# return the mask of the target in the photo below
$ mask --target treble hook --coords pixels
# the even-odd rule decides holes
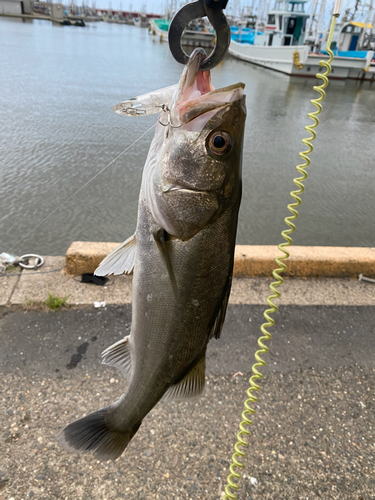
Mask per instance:
[[[166,104],[164,104],[159,107],[162,109],[163,113],[159,115],[158,120],[159,124],[165,127],[169,126],[172,128],[180,128],[182,125],[182,123],[177,124],[179,125],[175,125],[172,123],[171,116],[171,112],[169,108]],[[163,123],[162,119],[163,115],[167,117],[167,122]]]
[[[168,37],[169,41],[169,46],[173,56],[177,61],[183,64],[187,64],[189,57],[181,47],[181,37],[185,28],[191,20],[202,17],[207,16],[216,33],[216,41],[214,49],[208,57],[201,62],[200,70],[210,70],[219,64],[223,59],[229,47],[231,36],[230,28],[222,9],[224,9],[228,0],[198,0],[184,6],[175,14],[170,25]]]

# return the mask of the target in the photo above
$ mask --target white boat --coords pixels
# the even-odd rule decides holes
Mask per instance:
[[[210,48],[214,46],[215,34],[214,32],[199,30],[190,30],[186,29],[183,33],[181,40],[182,45],[188,46]],[[168,42],[168,33],[170,21],[166,19],[151,19],[151,22],[149,30],[152,36],[156,37],[162,42]]]
[[[125,18],[125,24],[130,25],[134,25],[133,16],[134,15],[130,12],[128,12]]]
[[[113,16],[113,11],[110,9],[108,9],[106,14],[103,16],[103,20],[108,23],[115,23],[114,14]]]
[[[147,17],[147,16],[142,14],[138,17],[134,17],[133,20],[134,25],[138,27],[145,28],[149,27],[150,25],[150,21]]]
[[[375,67],[374,52],[370,50],[359,50],[357,48],[360,43],[363,30],[373,30],[373,26],[371,23],[367,23],[365,28],[365,22],[347,21],[340,24],[338,24],[333,35],[331,47],[336,57],[340,58],[345,56],[346,57],[358,58],[359,57],[366,58],[366,67],[358,72],[358,68],[354,67],[350,69],[348,78],[355,79],[362,79],[375,81]],[[328,37],[328,33],[322,37],[321,51],[325,51]],[[370,43],[366,43],[367,48],[370,49]],[[373,53],[372,60],[371,59],[371,52]],[[368,42],[369,42],[371,37],[369,35]]]
[[[328,55],[322,52],[314,53],[310,51],[311,47],[305,44],[305,33],[307,20],[310,15],[305,12],[304,7],[308,0],[276,0],[274,9],[269,12],[267,22],[263,33],[256,33],[253,44],[239,42],[232,39],[229,48],[229,53],[236,58],[261,66],[293,76],[314,77],[318,71],[324,72],[325,68],[319,66],[319,60],[329,60]],[[374,55],[374,51],[361,51],[361,53],[343,53],[339,51],[332,64],[331,78],[338,79],[352,78],[357,79],[372,79],[371,61]]]

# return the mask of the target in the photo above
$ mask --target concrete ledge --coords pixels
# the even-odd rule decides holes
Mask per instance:
[[[355,278],[361,273],[369,277],[375,277],[375,248],[349,247],[334,247],[292,246],[290,250],[290,258],[286,261],[287,270],[284,276],[313,278],[330,277],[338,277],[342,278],[349,277]],[[245,277],[270,277],[275,267],[275,258],[282,255],[276,246],[236,245],[234,275]],[[70,275],[80,275],[84,273],[92,273],[104,258],[120,244],[118,243],[88,242],[73,242],[66,254],[66,272]]]
[[[80,275],[84,273],[93,273],[103,259],[119,245],[119,243],[99,242],[84,242],[76,241],[71,244],[66,253],[66,272],[70,275]]]
[[[356,277],[360,274],[370,277],[375,275],[375,248],[349,247],[296,246],[292,246],[289,250],[290,256],[286,261],[287,269],[283,276],[312,278],[331,277]],[[276,265],[275,258],[282,255],[277,246],[247,246],[237,245],[235,254],[234,276],[252,277],[271,276]]]

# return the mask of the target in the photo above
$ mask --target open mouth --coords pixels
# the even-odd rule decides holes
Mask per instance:
[[[184,72],[182,76],[182,84],[180,90],[179,100],[185,101],[198,98],[202,95],[206,94],[215,89],[214,88],[211,83],[210,71],[201,71],[199,68],[202,62],[206,57],[206,53],[203,48],[197,48],[192,53],[187,64]]]
[[[203,71],[199,69],[201,62],[207,57],[203,48],[197,48],[192,53],[180,81],[179,91],[172,110],[175,120],[178,120],[181,124],[185,124],[197,117],[207,112],[215,110],[224,106],[228,103],[232,102],[238,99],[242,96],[245,84],[241,82],[224,88],[215,90],[211,82],[210,71]]]
[[[163,193],[168,193],[176,191],[188,193],[201,193],[202,191],[195,189],[185,187],[181,185],[175,184],[169,184],[163,189]]]
[[[241,82],[227,87],[215,90],[211,82],[210,71],[203,71],[199,69],[202,62],[206,57],[206,53],[203,48],[198,48],[193,51],[188,62],[183,71],[178,85],[173,85],[126,100],[114,106],[114,110],[117,114],[136,117],[156,113],[160,113],[159,123],[165,126],[169,124],[176,129],[190,122],[195,118],[212,111],[211,115],[228,103],[238,100],[242,96],[245,85]]]

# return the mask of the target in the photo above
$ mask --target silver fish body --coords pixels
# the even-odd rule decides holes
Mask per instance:
[[[226,90],[213,91],[209,81],[198,69],[202,57],[199,51],[194,51],[183,75],[169,112],[175,125],[158,125],[145,166],[139,201],[137,228],[135,234],[106,259],[97,270],[99,274],[129,270],[134,264],[132,325],[130,335],[105,351],[103,362],[116,366],[127,376],[129,383],[126,393],[115,403],[70,424],[60,432],[57,438],[61,445],[70,451],[80,452],[93,451],[101,459],[116,459],[123,451],[141,424],[142,420],[160,400],[178,400],[198,396],[204,389],[206,347],[212,337],[219,337],[224,320],[231,286],[238,212],[241,198],[241,168],[243,133],[246,114],[242,84]]]

